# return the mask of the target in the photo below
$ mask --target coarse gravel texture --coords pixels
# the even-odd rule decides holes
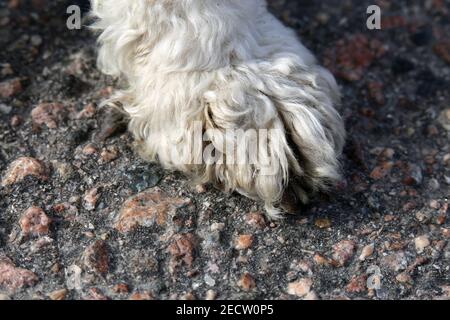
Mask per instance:
[[[96,107],[110,92],[116,81],[102,75],[95,67],[95,38],[88,29],[68,30],[65,24],[67,2],[4,0],[0,2],[0,164],[0,299],[424,299],[450,299],[450,227],[448,213],[450,174],[449,132],[450,128],[450,2],[445,0],[420,0],[269,1],[272,11],[295,30],[320,61],[335,73],[342,88],[342,112],[348,132],[348,140],[342,160],[345,178],[332,194],[320,196],[297,215],[280,222],[268,222],[257,203],[235,194],[224,194],[208,186],[195,187],[181,174],[164,170],[156,164],[145,163],[134,154],[131,137],[118,128],[113,115]],[[367,30],[366,9],[373,2],[382,8],[382,30]]]

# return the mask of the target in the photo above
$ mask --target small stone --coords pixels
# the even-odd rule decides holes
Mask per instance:
[[[79,266],[75,265],[72,265],[65,269],[65,276],[67,289],[72,290],[80,290],[82,289],[81,276],[82,270]]]
[[[378,166],[373,169],[370,175],[371,178],[375,180],[379,180],[383,178],[388,175],[393,167],[394,163],[392,162],[386,161],[388,162],[383,162],[382,164]]]
[[[6,16],[2,16],[0,19],[0,26],[3,27],[7,26],[10,22],[10,18]],[[3,73],[0,72],[0,74],[4,75],[3,74]]]
[[[74,195],[69,198],[69,203],[74,204],[75,204],[79,203],[80,199],[80,197],[76,195]]]
[[[102,97],[107,98],[111,96],[114,90],[115,89],[111,86],[107,86],[102,88],[97,92],[98,95]]]
[[[402,210],[406,212],[410,212],[411,211],[417,207],[417,203],[414,201],[410,201],[406,202],[402,207]]]
[[[175,235],[174,239],[168,248],[168,251],[171,255],[169,264],[169,268],[172,274],[178,266],[185,265],[191,268],[195,255],[195,249],[197,242],[194,235],[190,233],[185,234],[179,234]]]
[[[8,105],[1,103],[0,104],[0,114],[8,114],[12,111],[12,107]]]
[[[95,115],[96,109],[93,103],[89,103],[77,114],[76,119],[87,119],[91,118]]]
[[[108,250],[106,244],[103,240],[97,240],[92,244],[88,247],[86,249],[83,254],[83,261],[84,265],[88,270],[96,273],[103,274],[107,273],[109,269],[109,257]]]
[[[208,268],[207,266],[208,271],[213,272],[211,273],[216,273],[216,274],[220,272],[219,266],[215,263],[211,262],[208,262]]]
[[[123,182],[125,182],[129,185],[130,189],[133,193],[139,193],[143,191],[156,186],[161,180],[163,175],[161,171],[158,167],[154,166],[148,166],[142,165],[144,166],[133,167],[125,171],[125,176],[123,177],[127,179]]]
[[[438,119],[438,121],[442,126],[445,130],[450,131],[450,108],[443,110],[440,115]]]
[[[133,293],[129,298],[129,300],[139,301],[154,300],[153,296],[148,292],[146,291],[142,292]]]
[[[373,254],[375,246],[373,242],[372,244],[367,245],[363,248],[359,257],[360,262],[361,261],[364,261]]]
[[[8,63],[2,63],[4,64],[0,64],[0,76],[4,77],[15,74],[10,64]]]
[[[126,131],[127,127],[127,121],[123,113],[119,111],[114,108],[107,108],[102,114],[97,117],[99,120],[99,128],[97,132],[94,137],[96,141],[104,141],[109,138],[117,134],[120,134]]]
[[[434,125],[428,125],[426,131],[428,136],[433,137],[438,135],[439,133],[439,129]]]
[[[7,7],[10,9],[16,9],[20,6],[21,2],[20,0],[9,0],[7,4]]]
[[[22,215],[19,221],[20,226],[22,231],[22,234],[27,235],[31,234],[32,235],[39,236],[48,234],[51,220],[45,213],[41,208],[35,207],[33,206],[26,210]]]
[[[438,200],[432,199],[431,201],[430,199],[429,206],[429,207],[436,210],[440,208],[440,204]]]
[[[361,275],[357,276],[353,276],[347,285],[345,290],[350,293],[358,293],[365,292],[367,289],[367,279],[366,275]]]
[[[112,289],[113,292],[120,294],[127,293],[129,292],[129,288],[127,284],[123,283],[118,283],[120,284],[116,284]]]
[[[10,121],[10,125],[13,127],[16,127],[20,125],[22,122],[22,120],[20,116],[16,115],[12,116],[12,117]]]
[[[245,222],[250,226],[262,229],[266,226],[266,223],[264,217],[261,213],[257,212],[249,212],[245,217]]]
[[[91,288],[90,290],[89,288],[89,294],[88,296],[83,298],[85,300],[103,301],[108,300],[108,296],[107,298],[99,289],[95,288]]]
[[[156,224],[160,226],[165,225],[168,217],[175,215],[177,209],[185,206],[191,203],[189,199],[185,199],[170,197],[157,187],[154,187],[132,197],[125,201],[121,209],[115,224],[115,228],[119,231],[125,233],[131,231],[139,225],[149,227]]]
[[[39,47],[42,43],[42,41],[43,41],[41,36],[37,35],[32,35],[30,39],[30,41],[31,45],[35,47]]]
[[[350,259],[354,254],[355,249],[356,245],[354,241],[347,240],[343,240],[333,246],[333,259],[337,264],[338,267],[344,266]]]
[[[316,253],[313,257],[313,259],[314,263],[320,266],[328,266],[332,263],[331,262],[328,258],[326,258],[321,255]]]
[[[407,284],[412,284],[413,282],[413,280],[411,276],[406,272],[402,272],[396,276],[396,280],[400,283]]]
[[[11,297],[5,294],[1,293],[0,294],[0,301],[7,301],[11,300]]]
[[[434,191],[439,190],[440,188],[440,184],[438,180],[434,178],[431,178],[428,183],[428,186],[429,190]]]
[[[250,291],[256,287],[256,284],[254,278],[248,273],[244,273],[238,281],[238,283],[237,283],[240,288],[245,291]]]
[[[407,265],[407,261],[405,253],[403,251],[399,251],[394,253],[393,253],[383,257],[381,260],[381,264],[392,271],[398,272],[398,271],[406,269]]]
[[[442,206],[440,205],[438,200],[434,199],[433,199],[431,200],[430,200],[429,204],[430,208],[437,210]]]
[[[427,264],[429,262],[429,258],[421,256],[418,256],[414,261],[408,268],[407,270],[410,272],[414,271],[417,267]],[[436,244],[436,250],[441,251],[446,244],[446,242],[444,241],[437,241]]]
[[[304,296],[303,300],[308,301],[315,301],[319,300],[319,299],[317,295],[314,291],[310,291],[309,293]]]
[[[218,232],[223,231],[224,227],[225,229],[225,225],[224,223],[220,223],[214,222],[216,223],[212,223],[210,227],[210,230],[213,232],[220,231]]]
[[[440,213],[436,218],[436,223],[437,225],[441,225],[445,224],[446,220],[447,220],[447,216],[446,213]]]
[[[426,257],[424,257],[420,256],[422,257],[417,257],[414,261],[407,269],[410,272],[414,271],[417,267],[427,264],[429,261],[430,260]],[[438,241],[437,243],[437,247],[439,247],[438,243],[443,243],[445,247],[445,241]],[[442,248],[441,246],[441,249],[436,248],[437,250],[441,250]]]
[[[206,300],[208,301],[215,300],[217,296],[217,293],[213,290],[208,290],[206,293],[205,301]]]
[[[424,160],[426,164],[431,165],[435,164],[437,160],[436,157],[438,153],[438,151],[434,149],[430,151],[425,153],[424,156]]]
[[[55,274],[59,273],[60,269],[61,269],[59,264],[57,263],[55,263],[55,265],[54,263],[50,269],[50,272],[54,274]]]
[[[195,186],[195,190],[198,194],[202,194],[206,192],[206,189],[204,185],[203,184],[199,184]]]
[[[84,147],[82,151],[83,155],[90,156],[88,155],[92,155],[98,152],[97,151],[97,150],[93,144],[90,143],[88,144]]]
[[[20,157],[11,163],[8,167],[4,176],[2,180],[2,186],[5,186],[17,183],[24,179],[27,176],[33,176],[41,180],[45,180],[47,179],[45,167],[41,163],[41,162],[33,158],[27,157]]]
[[[296,296],[301,298],[309,294],[311,290],[312,284],[312,280],[309,278],[304,278],[297,281],[289,283],[288,285],[288,289],[287,290],[288,294]]]
[[[428,237],[429,236],[423,235],[423,236],[416,237],[414,241],[416,250],[419,254],[423,252],[425,248],[429,246],[430,245],[430,241]]]
[[[441,231],[442,234],[445,238],[450,239],[450,229],[444,228],[442,228]]]
[[[446,166],[450,166],[450,153],[448,153],[444,155],[442,159],[443,164]]]
[[[87,61],[86,52],[82,50],[77,52],[76,52],[69,57],[69,64],[62,69],[67,73],[67,74],[75,76],[82,76],[87,70]]]
[[[311,266],[309,262],[305,260],[302,260],[298,262],[297,261],[291,265],[291,267],[293,270],[297,270],[302,272],[312,274]]]
[[[331,227],[331,221],[327,218],[319,218],[315,220],[315,221],[314,225],[320,229],[326,229]]]
[[[57,128],[59,121],[63,119],[64,115],[64,106],[59,103],[43,103],[38,105],[31,111],[31,115],[33,124],[39,127],[45,124],[49,129],[53,129]]]
[[[100,196],[99,191],[98,193],[98,188],[92,188],[86,192],[83,198],[84,202],[84,208],[89,211],[91,211],[95,209],[97,201]]]
[[[443,285],[445,286],[440,286],[440,288],[442,291],[444,299],[447,300],[450,298],[450,286],[448,285]]]
[[[385,97],[383,91],[383,83],[379,82],[372,81],[368,83],[369,97],[379,105],[384,105],[385,103]]]
[[[32,286],[38,282],[38,277],[32,272],[28,270],[21,268],[16,267],[10,259],[6,257],[0,257],[0,286],[1,286],[9,290],[15,290],[19,289],[23,287]]]
[[[118,158],[119,154],[117,147],[113,146],[108,146],[108,147],[103,149],[100,155],[100,159],[99,162],[102,163],[108,163]]]
[[[380,153],[380,157],[384,158],[385,159],[393,159],[393,158],[395,154],[395,150],[391,148],[384,148],[384,150]]]
[[[55,170],[62,182],[63,181],[64,182],[68,180],[72,174],[74,170],[71,164],[57,161],[58,160],[52,160],[51,162],[52,166]]]
[[[409,164],[408,167],[409,174],[402,180],[403,184],[411,186],[414,185],[419,185],[422,183],[423,179],[422,169],[417,165],[413,164]]]
[[[396,251],[404,249],[406,247],[407,243],[406,241],[396,241],[392,242],[388,241],[385,241],[384,244],[384,246],[387,250],[392,251]]]
[[[216,282],[210,275],[206,274],[204,277],[204,280],[207,285],[212,287],[215,286]]]
[[[22,86],[21,81],[18,77],[13,79],[8,80],[1,82],[0,83],[0,97],[3,98],[10,98],[21,92],[23,90]]]
[[[244,250],[250,248],[253,242],[253,236],[251,235],[240,235],[236,238],[235,243],[235,249],[240,250]]]
[[[375,115],[375,111],[373,109],[366,107],[364,107],[359,110],[360,114],[368,118],[373,118]]]
[[[429,222],[431,218],[431,214],[429,212],[425,212],[419,211],[417,212],[416,212],[415,216],[418,221],[424,224],[428,223]]]
[[[52,292],[47,295],[51,300],[55,300],[59,301],[61,300],[65,300],[67,293],[67,289],[59,289],[61,290],[56,290]]]
[[[320,12],[316,15],[316,19],[320,24],[324,25],[327,24],[330,18],[329,14],[328,14],[325,12]]]
[[[189,293],[186,293],[180,297],[180,300],[192,301],[196,300],[196,299],[195,295],[191,292],[187,292]]]
[[[30,248],[30,252],[34,253],[37,252],[38,252],[43,248],[47,246],[52,243],[53,243],[54,240],[51,238],[47,236],[44,236],[31,243]]]

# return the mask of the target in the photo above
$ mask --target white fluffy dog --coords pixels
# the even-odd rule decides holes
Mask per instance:
[[[197,183],[212,183],[226,191],[236,191],[251,198],[263,200],[269,217],[278,218],[283,211],[295,212],[295,205],[306,201],[314,192],[325,191],[340,178],[339,159],[344,143],[345,131],[342,120],[335,108],[340,102],[338,87],[332,75],[318,64],[312,54],[300,43],[295,34],[268,12],[265,0],[92,0],[92,13],[97,19],[93,27],[100,31],[98,65],[104,73],[122,78],[128,85],[108,100],[123,107],[130,119],[129,128],[138,143],[140,152],[146,159],[158,161],[166,168],[180,170],[195,177]],[[227,134],[232,130],[269,130],[265,152],[257,148],[252,162],[232,162],[232,153],[246,153],[263,140],[260,136]],[[198,161],[199,153],[192,150],[200,145],[204,157],[206,140],[211,141],[211,157],[217,161]],[[270,157],[271,173],[263,172],[264,162]],[[199,142],[194,133],[199,123],[203,135]],[[234,145],[231,149],[223,146]]]

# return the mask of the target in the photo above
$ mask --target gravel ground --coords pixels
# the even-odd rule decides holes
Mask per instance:
[[[368,31],[366,27],[366,9],[371,0],[322,1],[270,1],[273,12],[294,29],[325,65],[335,73],[343,91],[343,110],[349,137],[343,158],[345,179],[331,195],[322,195],[296,215],[276,223],[267,221],[257,203],[234,194],[224,194],[206,186],[202,188],[192,186],[183,175],[165,171],[157,165],[143,162],[133,153],[132,140],[111,113],[98,110],[96,105],[110,93],[115,81],[100,74],[95,67],[95,39],[86,29],[69,31],[65,26],[65,5],[59,1],[1,0],[0,5],[0,172],[0,299],[344,299],[450,299],[450,227],[448,215],[449,184],[450,76],[450,2],[446,0],[406,1],[373,0],[383,9],[383,30]]]

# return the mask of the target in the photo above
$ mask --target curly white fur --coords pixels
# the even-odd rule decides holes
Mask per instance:
[[[304,203],[313,192],[325,190],[339,178],[339,158],[344,142],[345,132],[342,120],[334,107],[339,104],[339,91],[333,76],[326,70],[318,65],[313,55],[300,43],[295,34],[268,12],[265,0],[92,0],[93,14],[98,20],[92,27],[100,31],[98,65],[104,73],[126,79],[127,88],[119,91],[112,99],[120,101],[130,118],[129,129],[140,144],[141,154],[151,160],[158,160],[165,167],[189,173],[203,182],[211,182],[227,191],[237,191],[249,197],[263,200],[269,216],[279,218],[281,204],[289,193]],[[277,163],[276,172],[270,175],[261,174],[261,164],[197,163],[196,154],[191,151],[196,142],[193,134],[195,121],[201,121],[203,131],[213,128],[223,133],[227,129],[275,129],[270,136],[270,156]],[[227,158],[226,153],[214,137],[210,137],[218,153]],[[249,147],[255,140],[245,137],[233,142]],[[224,135],[222,139],[238,139],[232,135]]]

